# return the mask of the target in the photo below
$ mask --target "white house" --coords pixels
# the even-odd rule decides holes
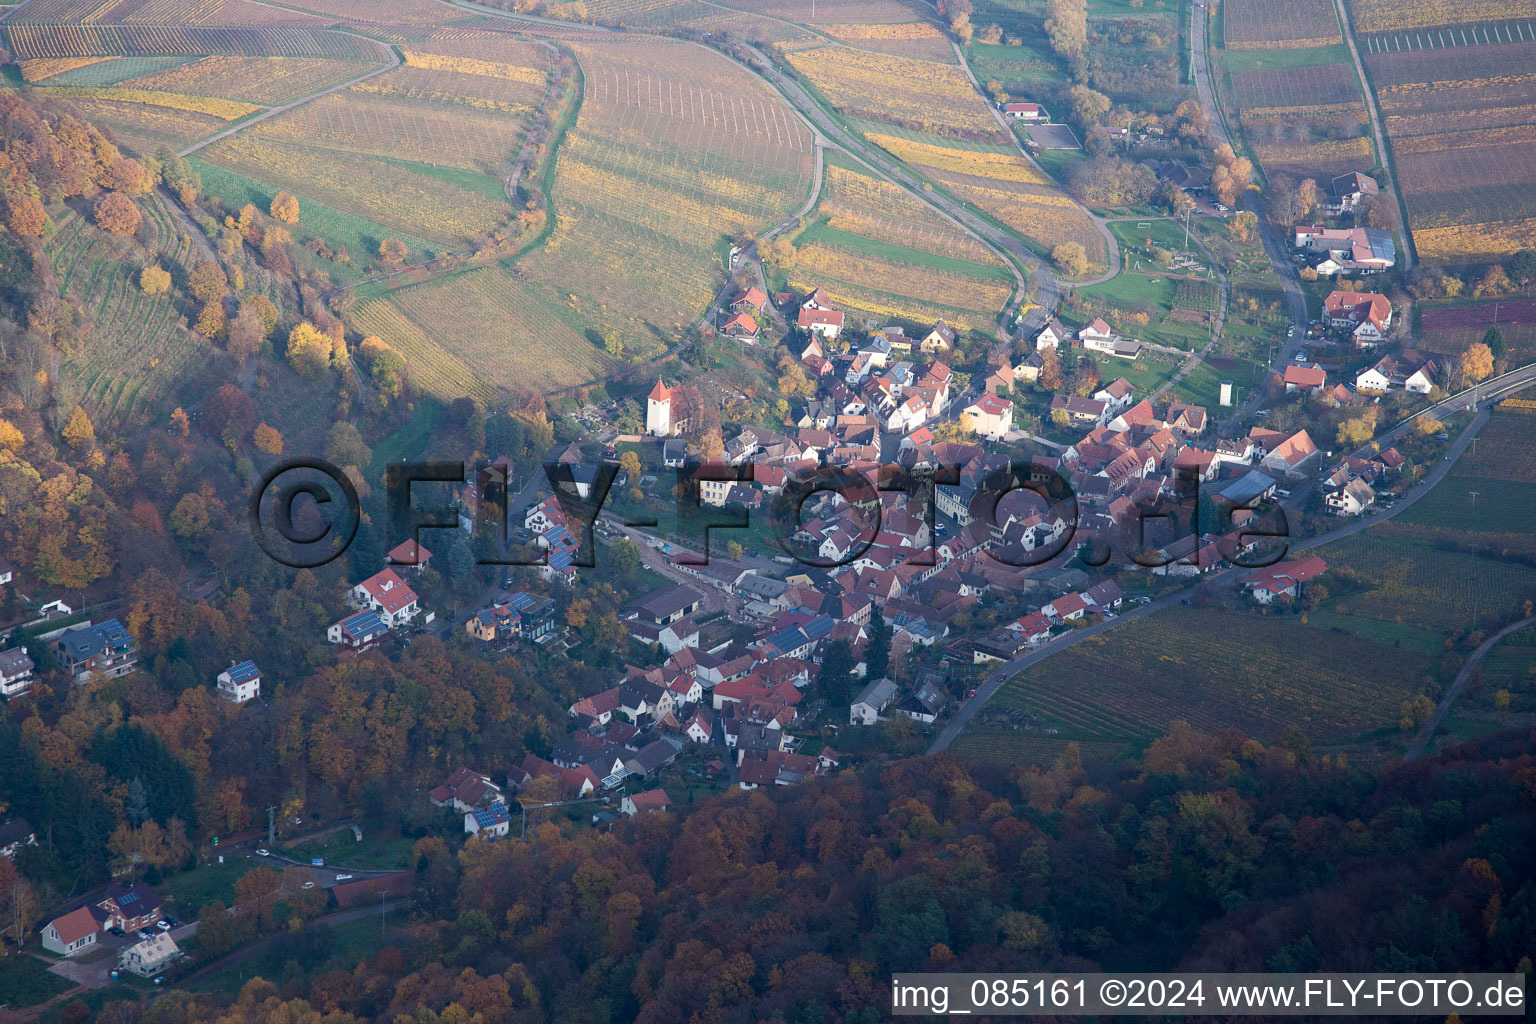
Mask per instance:
[[[95,944],[101,929],[89,906],[82,906],[50,922],[41,933],[42,946],[60,956],[71,956]]]
[[[1103,352],[1113,352],[1114,348],[1115,337],[1108,323],[1101,318],[1096,318],[1078,332],[1078,339],[1085,349]]]
[[[880,719],[880,715],[893,703],[898,691],[897,685],[891,680],[883,677],[872,681],[863,688],[850,707],[850,725],[875,725]]]
[[[1000,441],[1012,430],[1014,406],[1012,402],[995,394],[984,394],[962,411],[962,419],[966,425],[978,435]]]
[[[467,835],[478,835],[485,838],[503,837],[509,834],[510,818],[507,806],[499,801],[482,808],[475,808],[464,813],[464,830]]]
[[[16,647],[0,652],[0,695],[10,698],[19,696],[27,692],[31,687],[35,666],[25,647]]]
[[[119,968],[130,971],[143,977],[152,977],[181,955],[181,951],[167,932],[160,932],[123,950],[119,955]]]
[[[670,800],[662,789],[656,789],[624,796],[621,801],[620,810],[623,815],[633,818],[640,814],[667,811],[670,806]]]
[[[374,611],[385,625],[391,628],[410,623],[420,611],[417,595],[392,569],[385,569],[355,586],[349,594],[355,607]]]
[[[1325,503],[1331,513],[1336,515],[1353,516],[1359,515],[1375,501],[1375,491],[1362,479],[1357,478],[1325,496]]]
[[[838,310],[802,308],[797,319],[797,326],[810,333],[829,340],[836,338],[844,326],[844,313]]]
[[[219,674],[216,683],[218,695],[225,700],[238,705],[256,698],[260,693],[261,672],[252,661],[248,660],[238,663],[232,663],[230,667]]]
[[[1040,330],[1035,339],[1036,351],[1054,350],[1064,343],[1068,342],[1071,337],[1070,331],[1058,320],[1052,319]]]

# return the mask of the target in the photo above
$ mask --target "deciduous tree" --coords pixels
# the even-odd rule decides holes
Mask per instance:
[[[275,219],[290,225],[298,223],[300,216],[300,207],[297,198],[287,191],[279,191],[270,205],[269,210],[270,215]]]
[[[83,407],[77,406],[73,411],[62,432],[62,436],[73,448],[80,449],[89,446],[95,442],[95,436],[93,424]]]
[[[1468,384],[1475,384],[1487,378],[1493,371],[1493,356],[1488,346],[1479,341],[1470,346],[1462,355],[1460,361],[1460,371],[1463,381]]]
[[[402,264],[408,254],[408,247],[398,239],[391,237],[385,239],[380,243],[379,250],[380,257],[386,264],[395,265]]]
[[[20,237],[29,238],[40,237],[47,223],[46,209],[38,199],[30,195],[21,194],[9,199],[7,223],[11,230]]]
[[[172,280],[170,273],[157,264],[151,264],[144,267],[140,275],[140,287],[145,294],[152,295],[159,295],[165,293],[170,287]]]
[[[258,449],[272,455],[281,455],[284,449],[284,438],[278,430],[265,423],[260,423],[254,430],[254,443]]]
[[[1074,58],[1081,55],[1087,43],[1086,6],[1084,0],[1049,0],[1044,27],[1052,49],[1061,57]]]
[[[110,192],[97,199],[93,207],[93,214],[97,226],[108,233],[124,237],[133,235],[138,229],[142,221],[142,217],[137,207],[129,197],[119,192]]]

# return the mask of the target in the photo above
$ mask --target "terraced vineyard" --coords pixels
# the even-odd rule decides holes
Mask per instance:
[[[253,56],[320,57],[367,60],[380,57],[378,45],[361,37],[336,32],[302,28],[213,27],[192,25],[28,24],[13,22],[5,25],[6,40],[16,59],[100,56],[142,56],[227,54]]]
[[[48,247],[62,290],[80,305],[92,328],[76,353],[63,363],[61,373],[80,387],[83,402],[97,425],[132,426],[167,415],[171,405],[191,403],[213,385],[215,355],[209,346],[186,329],[169,293],[150,297],[138,285],[138,274],[143,264],[137,251],[125,255],[121,243],[89,226],[76,214],[63,223]],[[180,233],[168,210],[155,196],[140,203],[153,235],[150,250],[163,267],[186,266],[193,254],[192,243]]]

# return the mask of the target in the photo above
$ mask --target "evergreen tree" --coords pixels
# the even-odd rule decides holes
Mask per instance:
[[[852,674],[855,663],[851,649],[845,641],[830,641],[823,652],[822,665],[816,682],[822,696],[832,708],[845,707],[850,703],[852,691]]]
[[[875,603],[868,628],[869,638],[865,655],[865,661],[867,668],[867,678],[876,679],[888,676],[891,634],[885,622],[880,605]]]

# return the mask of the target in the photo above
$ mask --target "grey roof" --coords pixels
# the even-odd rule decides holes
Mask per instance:
[[[36,666],[23,648],[18,647],[0,652],[0,677],[15,677],[31,671]]]
[[[34,834],[33,828],[25,818],[17,817],[0,823],[0,847],[8,846],[14,843],[22,842]]]
[[[863,688],[855,699],[854,704],[863,703],[876,708],[888,706],[898,690],[897,686],[892,680],[882,677],[872,681]]]

